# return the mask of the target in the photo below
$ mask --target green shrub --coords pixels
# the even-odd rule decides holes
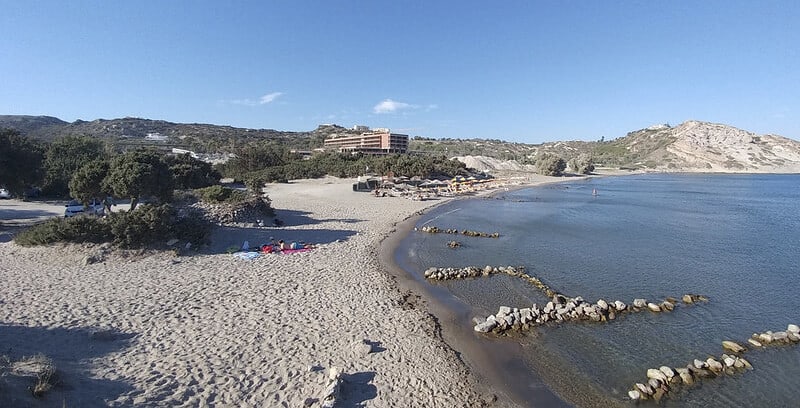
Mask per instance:
[[[199,194],[201,200],[210,203],[221,203],[225,202],[230,203],[236,203],[244,201],[249,198],[248,194],[245,192],[218,185],[217,185],[195,190],[194,191]]]
[[[72,242],[76,243],[91,242],[98,243],[111,241],[113,239],[110,227],[102,218],[81,215],[69,218],[53,218],[23,231],[16,235],[14,239],[17,244],[24,246],[44,245],[59,242]]]
[[[212,224],[205,220],[200,210],[190,208],[183,213],[176,216],[172,225],[172,233],[174,237],[182,241],[190,242],[194,245],[210,244],[210,236],[212,228]]]
[[[115,244],[125,248],[141,248],[161,244],[172,238],[190,242],[194,245],[208,244],[212,225],[205,220],[199,210],[190,209],[180,213],[172,206],[168,204],[158,206],[144,205],[131,212],[122,212],[114,213],[108,219]]]
[[[147,246],[157,241],[169,239],[169,224],[172,207],[169,205],[163,205],[157,206],[145,204],[132,211],[111,213],[108,219],[114,239],[114,243],[124,248],[139,248]]]

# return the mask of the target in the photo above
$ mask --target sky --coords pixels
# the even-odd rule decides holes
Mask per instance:
[[[436,138],[481,138],[530,143],[564,140],[609,140],[652,125],[697,120],[722,123],[757,133],[772,133],[800,140],[800,3],[796,1],[686,1],[380,1],[149,1],[38,1],[0,0],[0,114],[49,115],[68,121],[138,117],[184,123],[202,123],[304,132],[324,123],[391,128],[393,132]]]

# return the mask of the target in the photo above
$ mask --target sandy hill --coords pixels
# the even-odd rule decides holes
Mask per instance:
[[[696,121],[688,121],[676,127],[656,126],[630,133],[626,136],[612,142],[618,147],[624,147],[628,152],[627,156],[637,160],[632,164],[655,170],[672,171],[731,172],[765,173],[800,172],[800,142],[776,135],[760,135],[726,125]]]

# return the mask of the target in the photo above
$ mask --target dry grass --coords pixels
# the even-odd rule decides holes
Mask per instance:
[[[52,360],[42,354],[24,358],[10,364],[10,373],[14,375],[35,378],[34,385],[29,388],[35,397],[41,397],[46,392],[53,388],[57,381],[56,368]]]

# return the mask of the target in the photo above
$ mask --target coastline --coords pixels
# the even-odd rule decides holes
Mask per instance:
[[[571,388],[567,386],[554,387],[545,383],[543,378],[512,358],[524,347],[533,347],[510,338],[497,339],[478,335],[472,330],[471,311],[444,289],[431,285],[418,275],[404,269],[398,264],[395,256],[399,246],[413,231],[418,220],[438,206],[450,204],[455,200],[490,198],[510,191],[585,180],[592,178],[644,174],[641,172],[606,170],[587,176],[574,176],[563,178],[546,177],[538,175],[528,175],[525,182],[504,188],[483,191],[475,195],[458,197],[438,203],[423,210],[402,221],[381,243],[381,262],[401,289],[422,295],[428,310],[439,322],[443,341],[458,352],[462,360],[482,384],[485,380],[493,391],[517,406],[542,407],[572,406],[562,395],[570,394]],[[575,394],[569,398],[584,403],[606,405],[617,401]],[[542,354],[542,367],[552,370],[563,370],[560,364]],[[563,379],[565,384],[571,383],[564,375],[549,376],[551,381],[555,378]]]
[[[0,342],[11,361],[41,353],[54,360],[62,382],[39,401],[25,391],[26,382],[10,384],[6,375],[0,405],[89,406],[167,405],[174,406],[222,405],[231,406],[317,406],[326,387],[327,371],[335,367],[343,372],[342,403],[371,406],[519,407],[521,398],[504,390],[516,379],[502,376],[499,369],[517,345],[508,341],[491,354],[483,354],[467,321],[472,316],[448,312],[447,306],[428,298],[423,284],[396,267],[392,254],[420,214],[440,204],[505,191],[501,188],[471,196],[419,202],[400,198],[380,198],[350,191],[351,179],[324,178],[268,186],[267,193],[285,226],[277,229],[248,226],[216,228],[212,246],[189,256],[177,257],[170,252],[123,251],[92,244],[22,248],[11,242],[0,242],[0,276],[7,284],[0,288]],[[247,241],[256,246],[272,237],[319,244],[313,251],[290,255],[267,255],[247,261],[225,253],[225,248]],[[536,176],[516,189],[580,179]],[[542,406],[562,403],[537,384]],[[85,263],[89,255],[98,255],[99,262]]]
[[[285,225],[279,228],[248,226],[216,228],[211,246],[188,256],[177,257],[171,252],[113,250],[104,245],[56,245],[28,248],[0,241],[0,279],[7,283],[0,288],[0,342],[5,346],[2,354],[14,362],[40,353],[54,361],[62,386],[55,387],[39,400],[26,391],[30,380],[14,375],[3,376],[0,406],[157,406],[318,406],[325,393],[329,370],[335,368],[343,372],[340,399],[343,406],[374,406],[508,407],[513,406],[471,374],[458,352],[441,340],[442,325],[429,313],[416,294],[399,288],[379,260],[379,244],[401,221],[438,202],[377,197],[350,191],[351,179],[324,178],[268,186],[267,193]],[[269,254],[247,261],[225,253],[225,249],[248,240],[254,246],[270,238],[304,241],[318,244],[313,251],[289,255]],[[97,262],[85,262],[88,256],[97,256]]]

